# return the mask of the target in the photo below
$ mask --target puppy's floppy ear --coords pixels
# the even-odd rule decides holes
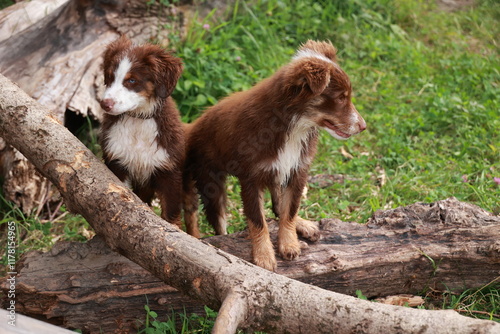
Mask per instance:
[[[308,92],[314,96],[321,94],[330,83],[331,75],[333,69],[333,65],[323,60],[312,57],[303,58],[295,60],[291,65],[288,72],[290,83],[292,85],[301,87],[303,95]]]
[[[169,53],[157,46],[151,46],[151,52],[148,60],[153,70],[155,85],[155,92],[158,97],[165,98],[171,95],[182,73],[183,67],[181,59]]]

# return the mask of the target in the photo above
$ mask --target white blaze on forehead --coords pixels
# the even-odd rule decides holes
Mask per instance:
[[[132,66],[132,62],[126,57],[120,61],[119,65],[115,71],[115,79],[113,83],[113,85],[124,83],[123,82],[127,74],[130,70]]]
[[[155,119],[139,119],[125,115],[122,119],[118,120],[110,129],[107,135],[107,150],[113,159],[117,159],[130,173],[132,178],[139,184],[143,184],[147,182],[156,169],[169,166],[169,154],[163,147],[159,146],[156,140],[158,133],[158,128]]]
[[[316,51],[309,49],[302,49],[298,51],[297,52],[293,58],[293,60],[295,60],[303,58],[315,58],[333,64],[335,68],[340,69],[339,65],[335,62],[324,55]]]
[[[120,62],[114,73],[114,80],[109,87],[105,91],[103,99],[109,99],[114,102],[114,106],[109,112],[110,114],[117,115],[142,107],[147,101],[145,97],[125,87],[123,83],[132,66],[132,62],[125,56]]]

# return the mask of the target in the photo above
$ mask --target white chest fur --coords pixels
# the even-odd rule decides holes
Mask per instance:
[[[169,155],[165,148],[159,146],[156,140],[158,133],[157,125],[154,119],[142,119],[130,117],[126,115],[110,127],[107,136],[107,150],[112,158],[119,160],[120,164],[128,170],[135,182],[142,184],[146,182],[151,176],[155,170],[163,166],[168,166],[169,159]]]
[[[305,118],[301,118],[292,122],[292,128],[288,134],[285,142],[278,152],[278,156],[272,163],[272,164],[265,169],[273,171],[276,175],[276,182],[283,186],[287,183],[292,173],[306,163],[310,163],[310,161],[304,161],[304,159],[309,159],[309,157],[304,157],[303,152],[304,146],[308,144],[312,131],[316,125],[314,122]]]

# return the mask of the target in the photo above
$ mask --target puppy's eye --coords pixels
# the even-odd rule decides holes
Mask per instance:
[[[338,103],[344,103],[346,101],[346,97],[345,95],[341,95],[336,98],[336,99]]]
[[[131,84],[135,84],[137,81],[135,79],[131,78],[127,80],[127,83]]]
[[[349,93],[346,91],[342,93],[337,96],[336,99],[337,103],[345,103],[349,98]]]

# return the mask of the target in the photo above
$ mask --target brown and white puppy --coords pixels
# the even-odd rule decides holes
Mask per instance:
[[[107,46],[104,56],[104,80],[106,88],[101,104],[105,112],[101,133],[101,144],[105,163],[120,180],[127,182],[141,199],[149,204],[156,193],[160,201],[162,212],[162,218],[180,227],[181,223],[180,215],[182,192],[182,168],[185,156],[185,143],[184,132],[179,113],[173,100],[170,96],[182,72],[182,61],[156,45],[148,44],[140,46],[133,45],[130,40],[123,36],[116,41]]]
[[[249,90],[231,95],[209,109],[193,124],[187,141],[186,180],[193,178],[200,193],[208,221],[214,226],[217,234],[226,234],[225,206],[226,202],[225,183],[227,174],[238,176],[241,186],[241,195],[252,242],[253,263],[270,270],[276,270],[276,261],[264,214],[263,203],[263,193],[266,188],[271,191],[275,211],[279,216],[278,252],[285,259],[294,259],[301,253],[297,233],[314,241],[319,238],[319,230],[313,223],[297,217],[301,195],[305,185],[308,171],[316,151],[318,136],[318,129],[323,128],[335,138],[344,140],[364,130],[366,123],[351,102],[351,84],[349,78],[336,62],[336,49],[328,42],[307,41],[297,52],[289,64],[285,65],[269,78],[259,83]]]

